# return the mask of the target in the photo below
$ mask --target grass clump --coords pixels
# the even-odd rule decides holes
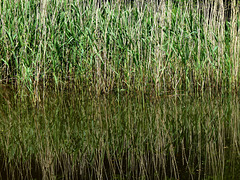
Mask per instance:
[[[19,0],[1,1],[0,8],[1,19],[0,34],[0,68],[1,82],[14,82],[19,87],[26,87],[38,96],[39,86],[45,89],[50,86],[62,86],[70,83],[75,86],[84,86],[98,93],[124,89],[161,93],[165,91],[173,91],[186,90],[202,92],[207,88],[215,90],[233,90],[237,88],[239,83],[239,54],[240,50],[238,38],[239,34],[239,13],[238,2],[232,1],[230,8],[226,14],[226,4],[223,0],[211,1],[174,1],[170,0],[154,1],[147,1],[141,0],[131,1],[99,1],[95,0],[81,1],[59,0],[49,1],[43,0],[39,2],[31,0],[27,1]]]

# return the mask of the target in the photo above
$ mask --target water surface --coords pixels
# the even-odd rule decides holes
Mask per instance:
[[[0,96],[0,158],[1,178],[28,179],[40,179],[44,178],[51,179],[142,179],[237,179],[240,174],[240,163],[239,140],[240,136],[239,105],[239,97],[230,95],[220,96],[205,95],[200,97],[188,95],[175,96],[167,95],[159,98],[134,94],[111,94],[98,97],[81,92],[46,93],[44,100],[37,104],[33,102],[30,96],[23,96],[19,98],[14,91],[1,87]]]

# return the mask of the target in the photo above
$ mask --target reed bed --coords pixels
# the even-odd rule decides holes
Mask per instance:
[[[226,2],[222,0],[189,1],[155,0],[116,1],[78,0],[74,1],[70,0],[43,0],[39,1],[29,0],[5,0],[0,3],[0,82],[5,83],[12,83],[20,89],[24,87],[38,98],[40,89],[44,90],[50,87],[64,87],[70,85],[76,87],[84,87],[97,93],[104,93],[121,90],[162,93],[168,91],[177,93],[181,90],[203,92],[207,89],[228,91],[237,90],[239,82],[239,55],[240,51],[239,40],[239,6],[238,1],[231,1],[227,7]]]
[[[166,97],[162,99],[145,99],[141,96],[110,96],[98,98],[90,98],[84,94],[72,96],[72,92],[60,95],[50,94],[45,98],[44,107],[40,104],[36,107],[28,96],[20,101],[12,100],[8,106],[0,98],[0,129],[1,173],[2,179],[130,179],[234,179],[239,176],[239,135],[240,131],[239,114],[239,99],[235,97],[217,97],[207,96],[203,98],[185,97]]]

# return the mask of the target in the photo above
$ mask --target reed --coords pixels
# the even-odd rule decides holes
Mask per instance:
[[[209,1],[180,1],[165,0],[157,1],[153,0],[147,1],[141,0],[131,1],[104,1],[90,0],[86,1],[56,0],[51,1],[43,0],[37,2],[32,0],[5,0],[0,3],[0,13],[1,17],[0,26],[0,72],[1,82],[9,82],[15,84],[20,88],[25,87],[39,98],[39,89],[46,89],[50,87],[66,87],[70,86],[85,87],[98,93],[123,90],[161,93],[171,91],[177,93],[181,90],[203,92],[207,89],[214,90],[228,91],[237,90],[239,82],[239,57],[240,49],[238,37],[239,33],[239,6],[238,1],[231,1],[230,10],[226,13],[226,4],[223,0]]]

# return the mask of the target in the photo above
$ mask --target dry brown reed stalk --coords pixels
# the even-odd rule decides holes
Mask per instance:
[[[235,1],[231,1],[231,22],[230,20],[231,28],[231,33],[230,56],[230,60],[231,58],[233,62],[232,62],[234,67],[233,72],[233,76],[231,80],[232,84],[233,83],[235,89],[237,86],[237,85],[239,78],[239,61],[238,63],[239,57],[239,52],[240,54],[239,47],[239,29],[237,28],[237,24],[239,20],[239,8]]]

